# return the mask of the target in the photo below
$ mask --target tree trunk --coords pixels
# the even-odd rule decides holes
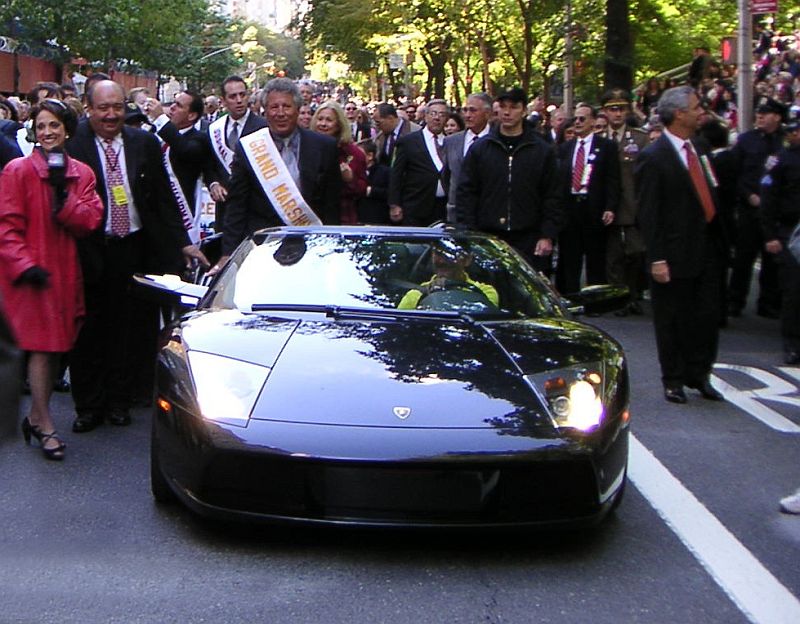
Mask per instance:
[[[606,0],[606,40],[604,68],[604,75],[605,89],[620,88],[630,90],[633,83],[633,47],[628,16],[628,0]]]

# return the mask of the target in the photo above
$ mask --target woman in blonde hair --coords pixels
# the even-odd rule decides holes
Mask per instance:
[[[357,210],[357,203],[360,198],[364,197],[367,191],[366,160],[364,152],[353,143],[350,127],[342,107],[336,102],[329,99],[318,107],[311,121],[312,130],[336,139],[339,147],[339,161],[343,181],[340,205],[341,224],[345,225],[358,223]]]

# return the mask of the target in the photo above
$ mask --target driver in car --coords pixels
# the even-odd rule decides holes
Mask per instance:
[[[397,309],[416,309],[425,298],[434,293],[453,290],[481,293],[493,307],[499,307],[499,296],[497,291],[492,285],[479,282],[471,279],[466,270],[472,261],[472,254],[467,251],[452,241],[442,240],[432,250],[432,262],[434,274],[431,279],[408,291],[398,304]]]

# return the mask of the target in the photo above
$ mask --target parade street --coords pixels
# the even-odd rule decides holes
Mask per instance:
[[[149,412],[136,409],[130,428],[103,426],[87,435],[65,434],[70,451],[65,462],[46,462],[19,438],[2,446],[0,505],[0,619],[1,623],[96,622],[351,622],[388,623],[459,622],[733,623],[750,621],[768,624],[800,622],[800,572],[796,563],[800,541],[800,518],[778,512],[778,499],[800,486],[800,369],[780,365],[780,346],[776,324],[747,313],[722,332],[720,355],[713,382],[729,399],[723,403],[706,401],[690,390],[688,405],[669,404],[663,400],[650,317],[590,319],[622,342],[631,362],[633,431],[627,495],[616,515],[594,530],[535,534],[497,532],[431,533],[345,531],[244,526],[203,521],[181,507],[157,506],[150,496],[148,474]],[[63,394],[54,398],[57,427],[68,433],[72,402]]]

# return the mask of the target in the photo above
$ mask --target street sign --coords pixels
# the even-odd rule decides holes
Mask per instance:
[[[751,0],[751,14],[777,13],[778,9],[778,4],[777,0]]]
[[[389,68],[395,70],[404,68],[405,64],[404,63],[403,55],[398,53],[389,54]]]

